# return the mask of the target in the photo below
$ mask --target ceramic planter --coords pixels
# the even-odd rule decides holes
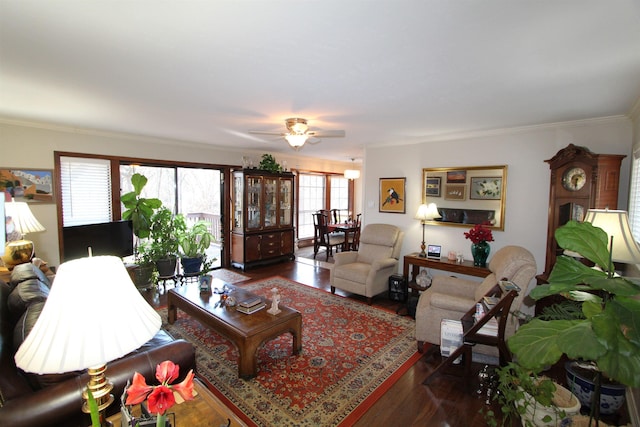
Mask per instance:
[[[564,425],[563,421],[569,419],[571,416],[579,413],[581,406],[580,401],[566,388],[556,383],[556,388],[554,402],[568,402],[566,405],[557,403],[557,408],[543,406],[534,400],[532,396],[525,392],[527,402],[533,402],[533,404],[527,404],[522,400],[516,402],[516,406],[526,406],[526,411],[521,416],[523,426],[550,427],[557,427]],[[560,417],[557,411],[564,411],[565,417]],[[550,421],[544,421],[548,415]]]
[[[591,371],[580,368],[575,361],[570,361],[565,364],[567,379],[567,383],[572,392],[578,397],[583,406],[590,408],[595,384],[590,377]],[[600,408],[600,414],[612,414],[618,411],[625,401],[625,386],[620,384],[613,384],[605,383],[601,385]]]

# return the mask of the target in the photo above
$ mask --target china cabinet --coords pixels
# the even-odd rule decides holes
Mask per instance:
[[[232,230],[231,261],[233,265],[243,269],[256,265],[294,259],[294,240],[293,209],[295,205],[294,196],[294,175],[290,173],[272,173],[264,170],[254,169],[244,169],[233,172],[232,189]]]

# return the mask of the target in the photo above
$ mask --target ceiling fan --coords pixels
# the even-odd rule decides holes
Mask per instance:
[[[309,127],[305,118],[289,118],[285,120],[287,132],[259,131],[248,131],[252,134],[273,135],[278,135],[284,137],[290,145],[292,147],[297,150],[301,147],[308,141],[311,143],[318,142],[320,138],[335,137],[345,137],[345,130],[335,130],[317,131],[309,130]],[[314,142],[309,139],[318,139]]]

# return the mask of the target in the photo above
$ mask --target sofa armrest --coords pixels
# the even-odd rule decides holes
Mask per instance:
[[[29,427],[90,425],[89,416],[81,412],[82,398],[82,392],[86,385],[89,378],[88,374],[84,374],[5,402],[0,409],[0,426]],[[192,344],[182,340],[176,340],[169,343],[142,352],[127,356],[107,364],[107,376],[114,386],[112,393],[116,399],[107,410],[108,416],[121,410],[119,400],[128,381],[132,379],[134,372],[140,372],[152,385],[154,380],[156,365],[168,359],[180,366],[180,382],[190,369],[195,369],[195,349]]]

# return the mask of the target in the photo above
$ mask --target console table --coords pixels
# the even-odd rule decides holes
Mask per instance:
[[[486,268],[474,266],[472,261],[463,261],[461,264],[456,261],[452,261],[447,258],[434,259],[423,257],[419,257],[417,253],[415,253],[404,256],[403,276],[407,279],[408,283],[414,283],[416,276],[419,271],[419,267],[423,267],[451,272],[461,274],[484,278],[490,274],[490,270]]]

